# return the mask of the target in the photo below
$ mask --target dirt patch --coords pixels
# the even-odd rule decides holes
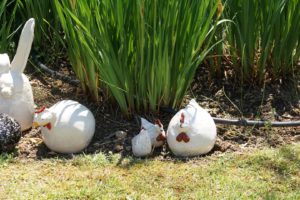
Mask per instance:
[[[249,84],[245,85],[238,84],[233,78],[223,77],[213,82],[209,79],[207,69],[201,67],[196,77],[186,98],[185,103],[191,98],[196,98],[200,105],[209,111],[212,116],[223,118],[240,118],[285,121],[296,120],[300,120],[300,103],[299,92],[300,84],[292,82],[272,84],[266,84],[263,89],[253,86]],[[79,87],[74,86],[44,74],[35,68],[30,67],[27,72],[31,82],[37,108],[44,105],[50,106],[60,100],[66,99],[70,99],[78,101],[88,107],[93,113],[96,120],[96,128],[95,135],[91,143],[83,152],[87,154],[101,152],[120,152],[124,155],[132,155],[131,150],[131,138],[139,132],[139,120],[137,116],[131,118],[127,118],[113,105],[104,100],[97,103],[92,103]],[[265,127],[261,128],[218,125],[218,138],[214,148],[209,155],[222,153],[230,151],[244,151],[255,148],[261,148],[267,146],[277,147],[278,146],[295,142],[299,142],[300,127],[284,128],[275,128]],[[51,157],[63,157],[68,158],[74,155],[60,155],[49,150],[43,143],[39,129],[32,129],[24,133],[17,147],[17,158],[40,159]],[[168,123],[174,114],[166,112],[162,112],[157,115],[149,114],[140,114],[152,122],[156,118],[161,119],[166,131]],[[156,149],[153,156],[159,156],[163,159],[172,158],[172,155],[166,146]],[[67,75],[74,76],[74,74],[66,62],[59,67],[53,68]],[[118,137],[118,132],[123,131],[123,137]]]

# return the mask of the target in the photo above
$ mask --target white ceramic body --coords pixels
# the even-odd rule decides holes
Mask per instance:
[[[9,71],[11,67],[9,56],[5,53],[4,54],[0,54],[0,73],[5,73]]]
[[[152,149],[151,139],[147,130],[142,129],[141,132],[132,139],[132,150],[134,155],[138,157],[141,157],[146,156],[150,154]]]
[[[35,22],[33,18],[31,18],[25,24],[20,37],[16,54],[11,64],[9,58],[6,54],[0,54],[0,113],[5,113],[16,119],[20,123],[22,131],[31,128],[33,119],[34,107],[34,103],[32,91],[30,83],[27,77],[23,73],[26,66],[28,57],[30,52],[33,39],[34,35],[34,30]]]
[[[87,108],[81,104],[75,101],[69,100],[61,101],[49,108],[49,111],[55,113],[56,119],[51,125],[50,131],[46,126],[41,128],[42,135],[44,142],[48,148],[56,152],[63,153],[75,153],[81,151],[88,146],[94,134],[95,130],[95,119],[91,111]]]
[[[216,127],[214,121],[208,112],[202,108],[193,100],[191,100],[190,104],[185,108],[176,113],[174,117],[170,121],[167,132],[167,142],[169,147],[174,154],[178,156],[195,156],[208,153],[213,147],[215,143],[217,134],[216,131]],[[181,132],[185,132],[191,140],[186,143],[182,141],[180,142],[177,141],[176,138]],[[180,118],[182,112],[185,116],[185,123],[180,128]]]
[[[10,72],[0,74],[0,112],[5,113],[16,119],[20,123],[22,131],[31,128],[32,124],[34,109],[34,103],[31,85],[28,79],[25,75],[18,72],[12,71],[8,71]],[[10,95],[8,91],[12,91]]]
[[[157,147],[159,147],[163,145],[164,143],[164,141],[157,141],[156,139],[159,135],[162,132],[160,127],[156,124],[151,123],[147,120],[143,118],[141,118],[141,124],[142,128],[143,128],[148,131],[147,132],[151,140],[151,142],[152,146]],[[164,130],[163,133],[164,135]]]

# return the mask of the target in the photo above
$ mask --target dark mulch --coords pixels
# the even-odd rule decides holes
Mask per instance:
[[[224,76],[211,82],[205,67],[201,67],[186,98],[185,103],[191,98],[196,98],[200,105],[209,111],[212,116],[223,118],[240,118],[244,117],[248,119],[277,120],[281,121],[300,120],[300,84],[289,80],[285,81],[279,80],[272,83],[267,83],[262,89],[252,84],[241,84],[232,77]],[[86,154],[101,152],[119,152],[125,155],[131,155],[131,138],[139,132],[139,119],[136,117],[128,118],[122,115],[116,105],[112,105],[103,98],[99,103],[92,103],[79,87],[73,86],[42,73],[34,67],[28,67],[27,72],[30,78],[37,106],[45,105],[50,106],[60,100],[67,99],[71,99],[76,100],[87,106],[94,113],[96,120],[96,131],[93,140],[87,149],[83,150]],[[274,147],[300,141],[300,127],[284,128],[275,128],[265,127],[261,128],[218,125],[218,138],[215,147],[209,155],[233,151],[242,151],[269,146]],[[38,129],[33,129],[24,133],[22,138],[17,147],[17,157],[22,158],[39,159],[58,156],[68,158],[73,155],[59,155],[49,150],[43,143],[40,133]],[[162,112],[158,114],[139,114],[152,122],[155,118],[160,118],[163,123],[166,131],[169,122],[172,117],[172,113]],[[66,75],[74,77],[74,73],[70,69],[67,62],[62,61],[60,65],[53,68]],[[174,158],[165,145],[164,147],[156,150],[153,156],[158,156],[163,159]],[[115,133],[118,131],[123,131],[127,134],[125,138],[118,138]]]

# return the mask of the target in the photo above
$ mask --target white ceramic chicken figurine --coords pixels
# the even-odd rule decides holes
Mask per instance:
[[[147,130],[143,129],[142,129],[139,134],[135,136],[132,140],[132,149],[134,156],[139,157],[147,156],[147,155],[151,154],[152,148],[151,139],[149,134]]]
[[[95,120],[93,115],[91,111],[81,104],[75,101],[69,100],[64,100],[57,103],[48,109],[44,107],[36,112],[34,115],[33,125],[34,127],[41,126],[41,131],[44,142],[48,148],[56,152],[63,153],[75,153],[80,151],[87,147],[91,140],[94,134],[95,130]]]
[[[166,139],[165,132],[162,123],[157,119],[155,120],[155,124],[150,123],[150,122],[143,118],[141,118],[141,130],[139,134],[135,136],[132,140],[132,146],[133,154],[138,157],[142,156],[146,156],[150,154],[153,148],[158,147],[163,145]]]
[[[30,128],[32,124],[34,109],[34,103],[31,85],[27,77],[23,73],[26,66],[27,61],[30,51],[34,35],[34,27],[35,23],[34,19],[29,19],[26,23],[22,31],[19,42],[16,54],[11,64],[7,54],[0,54],[0,113],[5,113],[16,119],[20,123],[22,131]]]
[[[151,145],[154,147],[158,147],[163,145],[166,139],[166,135],[162,124],[159,119],[157,119],[155,120],[155,124],[150,123],[150,122],[143,118],[141,118],[141,129],[145,129],[148,133],[151,139]]]
[[[171,120],[168,127],[167,134],[167,142],[169,147],[174,154],[178,156],[195,156],[208,153],[213,147],[215,143],[216,139],[216,126],[212,118],[209,113],[199,106],[197,102],[193,98],[186,107],[178,112],[176,114]]]

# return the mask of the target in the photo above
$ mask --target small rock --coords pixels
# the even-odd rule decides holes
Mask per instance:
[[[131,151],[132,147],[130,146],[126,146],[125,149],[127,151]]]
[[[240,147],[240,148],[244,149],[243,148],[250,146],[249,145],[248,143],[243,143],[245,144],[241,144]]]
[[[238,139],[237,142],[239,144],[244,144],[246,142],[244,140],[240,139]]]
[[[114,150],[117,152],[119,152],[123,150],[123,145],[120,145],[118,144],[114,146]]]
[[[300,135],[297,135],[293,137],[293,140],[297,142],[300,142]]]
[[[127,133],[123,131],[116,131],[115,134],[116,138],[119,139],[125,139],[127,135]]]
[[[54,82],[53,85],[53,86],[57,87],[61,87],[63,84],[61,80],[58,80]]]
[[[69,74],[70,76],[70,73],[67,67],[63,67],[62,70],[64,75],[68,76]]]
[[[31,81],[30,83],[32,87],[37,87],[38,85],[38,83],[34,81]]]
[[[228,147],[228,149],[229,149],[233,151],[239,151],[240,149],[241,148],[237,145],[233,145],[233,143],[231,146],[231,143]]]
[[[97,142],[92,145],[92,146],[96,148],[99,148],[100,147],[100,143]]]
[[[229,142],[223,141],[219,138],[217,138],[214,149],[217,151],[225,152],[226,151],[231,147],[231,144]]]
[[[29,140],[32,144],[37,145],[41,143],[43,141],[39,138],[30,138]]]

